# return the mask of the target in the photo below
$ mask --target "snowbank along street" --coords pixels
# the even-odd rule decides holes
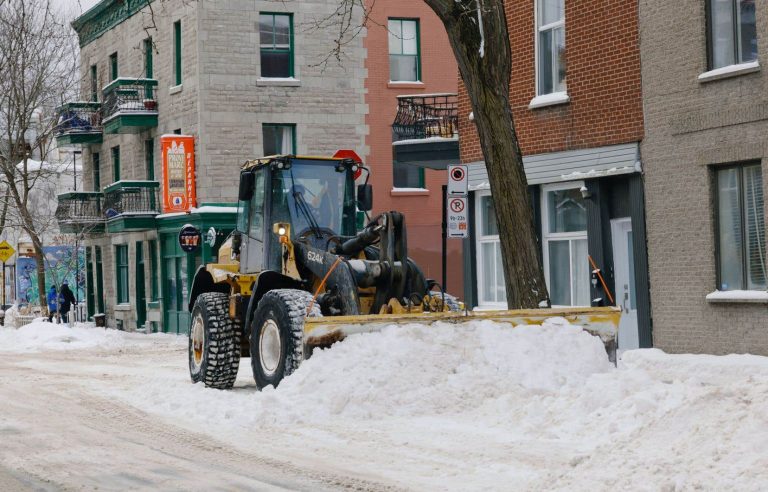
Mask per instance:
[[[189,383],[185,338],[36,323],[17,330],[0,330],[0,482],[33,488],[122,490],[127,489],[333,489],[337,488],[435,490],[689,490],[766,490],[768,483],[768,359],[755,356],[668,355],[655,349],[625,352],[617,369],[607,361],[601,341],[555,318],[541,327],[511,327],[487,321],[456,325],[390,327],[382,332],[354,336],[328,350],[318,351],[276,389],[255,390],[248,361],[243,359],[234,391],[218,391]]]

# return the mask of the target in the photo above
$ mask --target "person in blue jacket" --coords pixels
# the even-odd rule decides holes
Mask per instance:
[[[49,313],[48,321],[53,322],[54,315],[56,315],[59,308],[59,303],[58,294],[55,286],[53,284],[48,291],[47,297],[47,301]]]

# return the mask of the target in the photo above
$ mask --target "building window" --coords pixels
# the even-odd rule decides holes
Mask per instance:
[[[296,144],[295,125],[278,124],[262,124],[263,142],[263,150],[265,156],[276,155],[290,155],[296,153]]]
[[[92,65],[90,68],[90,74],[91,96],[91,102],[98,102],[98,92],[97,69],[97,65]]]
[[[478,304],[482,307],[506,307],[506,294],[499,235],[492,197],[489,192],[478,192],[476,217],[477,257],[478,287]]]
[[[115,53],[111,54],[109,58],[110,66],[110,72],[111,80],[114,80],[118,78],[118,55],[116,51]]]
[[[151,79],[153,76],[153,43],[152,38],[148,38],[143,41],[144,47],[145,76],[145,78]]]
[[[590,283],[591,277],[588,256],[586,203],[579,189],[582,183],[563,185],[543,186],[542,201],[543,250],[545,273],[552,304],[559,306],[590,306]]]
[[[182,47],[181,20],[174,22],[173,27],[173,53],[174,59],[173,70],[174,84],[177,86],[182,84]]]
[[[100,153],[93,153],[92,156],[93,170],[92,168],[93,174],[93,191],[100,191],[101,187],[100,180]]]
[[[180,135],[182,134],[182,132],[181,128],[178,128],[173,130],[173,134]]]
[[[425,189],[425,180],[423,168],[408,164],[393,161],[393,188],[404,189]]]
[[[145,142],[145,157],[146,175],[146,179],[150,181],[154,181],[155,177],[154,170],[154,139],[146,139]]]
[[[281,14],[261,13],[260,18],[260,42],[261,76],[265,78],[288,78],[294,76],[292,14]]]
[[[129,302],[129,275],[128,252],[128,245],[117,245],[115,249],[116,281],[117,285],[117,303],[120,304]]]
[[[537,95],[542,95],[561,92],[566,92],[565,26],[564,17],[564,0],[537,0]]]
[[[111,148],[112,159],[113,169],[113,182],[117,182],[120,181],[121,172],[120,165],[120,146],[116,146]]]
[[[408,81],[413,82],[421,80],[419,36],[419,21],[412,19],[388,19],[389,43],[390,81]]]
[[[750,62],[757,60],[757,45],[755,0],[708,0],[709,17],[708,21],[709,61],[710,69],[715,69],[735,64]]]
[[[761,165],[757,163],[716,170],[718,249],[718,289],[723,291],[732,290],[766,290],[766,247],[763,186]]]

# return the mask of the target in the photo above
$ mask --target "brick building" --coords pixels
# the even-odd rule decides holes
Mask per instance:
[[[643,122],[637,1],[530,0],[505,3],[512,55],[510,99],[530,190],[550,295],[554,305],[613,304],[624,307],[620,344],[624,348],[652,346],[651,332],[640,143],[643,137]],[[493,202],[466,91],[459,88],[459,110],[461,161],[470,165],[471,213],[475,218],[470,240],[465,243],[465,295],[472,305],[490,308],[506,305],[498,233],[493,216]],[[605,277],[609,293],[591,275],[590,256]]]
[[[364,51],[360,37],[346,45],[344,67],[320,65],[334,47],[334,30],[299,28],[335,12],[337,0],[306,2],[235,1],[197,2],[170,0],[152,3],[153,17],[145,0],[103,0],[72,23],[80,38],[82,86],[80,99],[63,105],[57,139],[63,144],[83,146],[85,192],[61,197],[61,226],[86,238],[88,313],[106,313],[108,325],[179,332],[188,330],[186,303],[189,286],[197,266],[212,259],[218,247],[235,224],[239,167],[247,158],[282,153],[328,155],[340,148],[356,149],[365,155]],[[170,213],[161,202],[161,136],[168,135],[179,146],[178,133],[191,136],[183,155],[195,155],[196,199],[190,213]],[[180,249],[178,232],[187,223],[204,233],[214,228],[212,243],[189,255]]]
[[[763,68],[768,63],[766,2],[750,0],[718,0],[671,2],[652,0],[640,3],[642,71],[646,134],[642,147],[646,184],[648,241],[655,345],[667,351],[720,353],[745,352],[768,355],[768,293],[766,289],[766,246],[764,190],[768,187],[768,146],[768,106],[765,101],[768,77]]]
[[[441,187],[446,183],[446,173],[438,169],[448,164],[458,164],[458,128],[454,123],[438,143],[424,121],[439,112],[439,116],[454,122],[456,117],[457,67],[442,23],[425,3],[406,0],[389,0],[385,2],[369,2],[372,12],[365,39],[367,76],[365,82],[368,111],[366,121],[369,131],[365,139],[369,152],[367,161],[373,171],[371,181],[376,189],[374,211],[397,210],[406,215],[409,254],[423,269],[427,277],[440,280],[442,196]],[[458,295],[462,290],[461,242],[448,241],[449,248],[448,289]],[[407,135],[397,131],[407,119]]]

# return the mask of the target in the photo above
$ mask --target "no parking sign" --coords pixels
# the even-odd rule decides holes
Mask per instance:
[[[448,167],[448,184],[447,191],[448,195],[453,195],[466,196],[468,192],[468,167],[464,165],[453,165]]]

